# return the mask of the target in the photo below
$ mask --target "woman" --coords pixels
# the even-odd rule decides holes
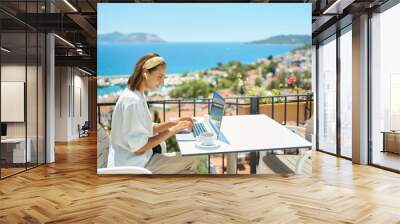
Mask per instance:
[[[175,121],[171,121],[153,125],[144,92],[146,90],[153,90],[163,84],[166,70],[166,61],[156,53],[151,53],[145,55],[137,62],[133,73],[129,78],[127,87],[119,97],[112,116],[111,143],[110,154],[114,156],[113,162],[115,166],[137,166],[144,167],[157,174],[188,173],[194,173],[197,165],[195,158],[177,156],[175,157],[166,157],[159,154],[153,155],[152,148],[179,132],[185,129],[192,128],[193,124],[192,118],[186,117]]]

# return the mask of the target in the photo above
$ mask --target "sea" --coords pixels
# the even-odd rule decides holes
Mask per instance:
[[[226,63],[230,61],[238,61],[246,64],[255,62],[257,59],[280,55],[299,47],[299,45],[285,45],[263,44],[233,43],[152,43],[118,44],[98,44],[97,71],[99,77],[110,77],[127,76],[131,74],[138,59],[146,53],[152,52],[157,53],[166,59],[167,65],[167,74],[181,74],[189,72],[203,71],[217,66],[218,63]],[[115,86],[98,89],[98,96],[106,95],[121,90],[121,87]]]

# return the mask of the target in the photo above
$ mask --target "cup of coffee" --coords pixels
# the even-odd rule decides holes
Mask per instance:
[[[214,145],[216,141],[216,135],[213,134],[215,133],[209,132],[204,132],[200,134],[198,139],[201,145],[208,146]]]

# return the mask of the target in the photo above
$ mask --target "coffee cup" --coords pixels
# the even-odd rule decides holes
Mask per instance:
[[[216,135],[214,133],[210,132],[204,132],[200,134],[198,139],[199,139],[200,144],[206,146],[210,146],[215,144],[216,140]]]

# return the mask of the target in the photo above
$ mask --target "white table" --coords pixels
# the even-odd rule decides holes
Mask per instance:
[[[262,113],[257,115],[248,115],[224,116],[222,121],[221,130],[229,143],[219,141],[220,147],[213,149],[205,149],[196,147],[196,141],[178,141],[178,145],[182,156],[203,155],[207,155],[224,153],[253,152],[251,158],[251,172],[253,175],[256,171],[256,151],[260,151],[267,150],[311,148],[312,144],[303,138]],[[201,117],[197,117],[196,120],[201,120]]]

